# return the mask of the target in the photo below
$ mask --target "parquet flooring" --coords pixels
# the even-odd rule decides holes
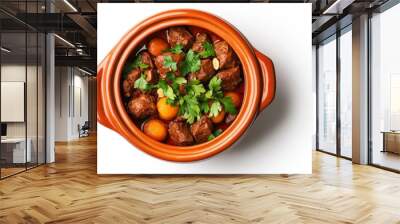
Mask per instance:
[[[183,223],[316,223],[400,223],[400,175],[368,166],[352,165],[352,162],[314,151],[313,175],[278,175],[180,176],[137,176],[131,175],[97,176],[96,171],[96,137],[91,137],[66,144],[57,144],[56,163],[39,167],[24,173],[0,181],[0,223],[170,223],[174,224]]]

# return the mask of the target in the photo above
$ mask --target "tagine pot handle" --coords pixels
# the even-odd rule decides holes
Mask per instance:
[[[103,99],[104,96],[103,95],[104,93],[102,89],[102,84],[104,77],[105,79],[104,74],[105,66],[108,60],[108,56],[98,65],[97,72],[97,118],[98,122],[107,127],[111,129],[113,129],[111,124],[106,115],[104,110]]]
[[[272,60],[265,55],[258,51],[259,50],[254,49],[255,51],[256,56],[259,62],[261,70],[263,87],[263,91],[261,97],[261,101],[259,107],[259,112],[263,111],[266,107],[268,107],[273,100],[275,95],[276,87],[276,82],[274,66]]]

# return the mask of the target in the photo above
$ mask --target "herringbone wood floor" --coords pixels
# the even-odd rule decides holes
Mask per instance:
[[[400,223],[400,175],[375,168],[366,166],[353,165],[348,161],[318,152],[314,153],[313,175],[217,176],[100,176],[96,175],[96,138],[90,137],[80,141],[57,145],[57,163],[40,167],[7,179],[0,181],[0,223],[173,223],[304,223]]]

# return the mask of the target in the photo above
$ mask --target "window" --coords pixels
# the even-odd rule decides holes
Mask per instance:
[[[340,145],[340,154],[345,157],[352,158],[352,38],[351,25],[342,32],[340,39]]]
[[[379,14],[375,14],[371,19],[371,64],[372,68],[371,73],[371,96],[370,101],[371,107],[370,116],[371,124],[370,129],[372,145],[370,153],[370,160],[372,164],[396,170],[400,170],[400,65],[399,61],[400,55],[400,33],[398,33],[400,17],[400,4],[399,4]]]
[[[331,40],[323,44],[318,47],[318,109],[318,149],[324,151],[332,153],[336,153],[336,40],[334,36]]]
[[[7,23],[0,23],[0,45],[1,49],[0,66],[0,79],[1,105],[0,103],[2,137],[0,147],[0,178],[4,178],[11,175],[18,173],[45,163],[45,65],[45,35],[39,31],[8,15],[0,12],[0,16],[3,20],[7,20]],[[41,12],[41,6],[45,2],[39,1],[25,2],[21,1],[17,3],[20,15],[24,13],[32,13]],[[17,2],[1,2],[0,6],[15,5]]]

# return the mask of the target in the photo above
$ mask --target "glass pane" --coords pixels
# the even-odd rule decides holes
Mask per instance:
[[[1,43],[2,49],[8,49],[6,50],[1,50],[1,108],[2,137],[1,142],[1,155],[2,177],[8,176],[25,170],[26,162],[31,160],[31,151],[26,149],[26,130],[25,107],[26,75],[26,32],[14,33],[2,33],[1,35]]]
[[[37,47],[38,43],[38,37],[36,32],[28,32],[27,35],[27,60],[27,80],[26,84],[27,92],[26,97],[27,109],[27,136],[28,150],[30,147],[30,159],[27,164],[28,168],[32,167],[37,165],[38,156],[37,152],[38,148],[37,139],[38,126],[37,121],[38,123],[37,114],[38,116],[37,97],[38,99],[37,90],[37,79],[38,69],[37,65],[38,61],[38,51]]]
[[[38,75],[37,79],[38,83],[38,144],[37,142],[38,148],[38,164],[42,164],[45,163],[45,68],[45,56],[46,58],[45,51],[45,35],[39,32],[38,39],[38,61],[39,59],[38,66]]]
[[[400,170],[400,84],[400,64],[398,59],[400,58],[400,34],[398,31],[398,21],[400,21],[400,5],[396,5],[390,9],[380,14],[375,15],[372,19],[372,67],[372,110],[371,114],[372,118],[372,163],[393,169]]]
[[[352,34],[351,30],[341,35],[340,40],[340,70],[341,68],[340,76],[340,109],[341,131],[341,155],[351,158],[352,156]]]
[[[335,37],[333,40],[325,44],[319,46],[318,51],[318,98],[318,113],[319,117],[318,126],[318,149],[332,153],[336,153],[336,42]]]

